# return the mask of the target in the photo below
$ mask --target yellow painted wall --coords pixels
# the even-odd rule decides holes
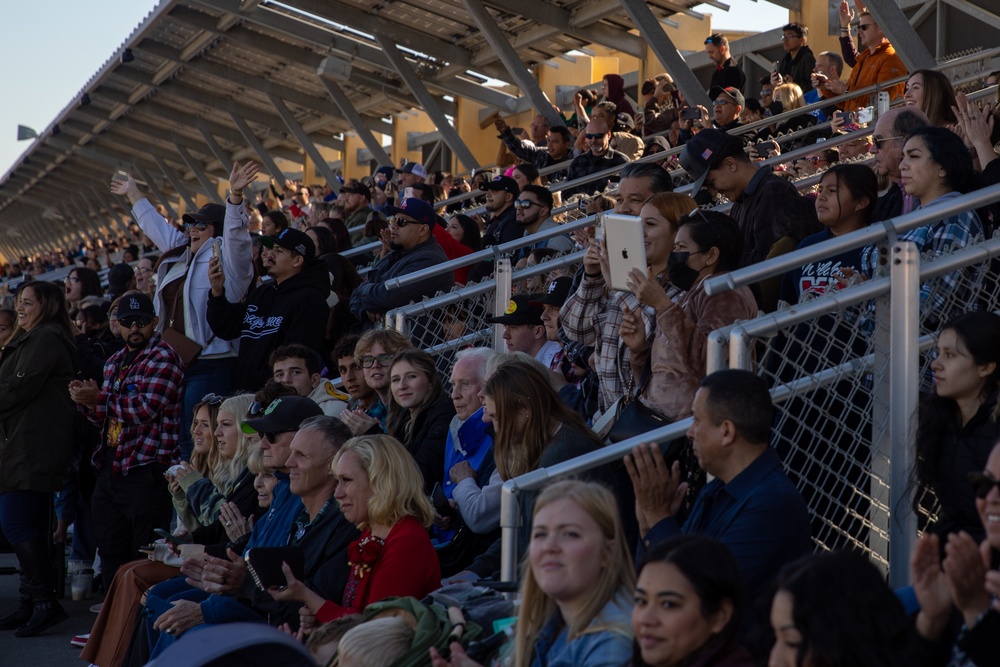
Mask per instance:
[[[394,165],[398,165],[401,158],[419,162],[423,159],[420,150],[412,151],[407,151],[407,133],[412,132],[435,132],[437,128],[428,115],[421,111],[417,112],[397,115],[393,119],[394,132],[391,155]]]
[[[370,170],[367,163],[363,165],[359,165],[357,161],[358,149],[362,149],[367,148],[359,136],[353,133],[344,133],[345,145],[345,149],[341,155],[342,165],[342,173],[345,180],[354,179],[359,179],[370,174]],[[376,134],[375,136],[378,141],[382,141],[382,135]]]

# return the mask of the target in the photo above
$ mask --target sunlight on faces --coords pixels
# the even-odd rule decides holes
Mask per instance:
[[[334,496],[338,502],[342,512],[347,520],[356,525],[368,521],[368,504],[372,495],[369,479],[362,466],[359,457],[352,451],[345,451],[336,462],[335,474],[337,479],[337,484]]]

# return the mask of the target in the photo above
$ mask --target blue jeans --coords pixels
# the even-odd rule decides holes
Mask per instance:
[[[182,460],[190,460],[193,444],[190,431],[194,416],[194,408],[209,392],[227,396],[231,385],[230,374],[235,357],[216,359],[198,359],[184,371],[182,412],[179,444]]]

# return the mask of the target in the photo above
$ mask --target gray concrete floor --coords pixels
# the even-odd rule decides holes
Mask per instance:
[[[16,638],[13,631],[0,631],[0,667],[87,667],[79,657],[80,649],[69,645],[70,639],[76,634],[89,632],[96,615],[89,611],[89,607],[100,600],[95,598],[76,602],[72,601],[67,585],[66,597],[61,602],[70,616],[68,620],[50,629],[41,635],[30,638]],[[18,592],[18,575],[0,575],[0,616],[5,615],[16,607]],[[11,554],[0,554],[0,567],[17,566],[16,558]]]

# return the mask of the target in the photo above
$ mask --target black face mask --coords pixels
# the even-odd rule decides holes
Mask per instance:
[[[687,261],[691,254],[698,254],[687,252],[671,252],[667,261],[667,270],[669,278],[672,284],[685,291],[689,291],[694,284],[698,277],[699,272],[688,266]]]

